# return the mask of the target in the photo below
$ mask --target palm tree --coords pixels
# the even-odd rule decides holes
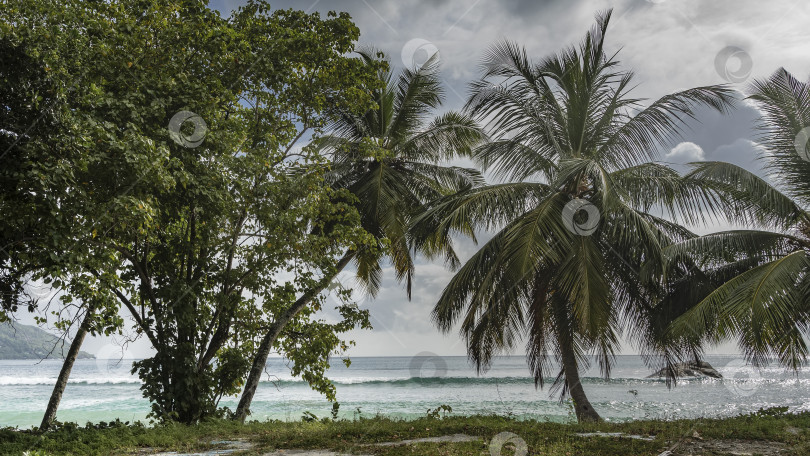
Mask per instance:
[[[435,112],[445,99],[438,72],[438,53],[417,69],[405,69],[398,75],[391,74],[386,57],[375,50],[363,50],[358,54],[371,65],[380,57],[387,63],[378,75],[384,86],[373,93],[373,99],[379,108],[359,116],[344,112],[333,126],[333,134],[320,139],[320,146],[332,155],[332,171],[326,177],[333,187],[347,189],[356,197],[363,228],[380,242],[380,248],[358,253],[356,257],[359,275],[371,293],[376,292],[381,276],[381,260],[387,256],[392,263],[398,280],[406,282],[407,293],[410,298],[414,267],[408,235],[412,219],[425,204],[461,190],[481,185],[484,181],[478,170],[446,165],[448,159],[467,154],[486,137],[483,132],[469,116],[452,111],[433,118]],[[451,248],[447,249],[451,262],[456,260]],[[388,241],[389,250],[382,249],[382,241]]]
[[[461,154],[468,154],[471,148],[484,139],[483,131],[467,116],[452,111],[433,118],[444,98],[438,71],[438,57],[434,56],[418,69],[406,69],[397,75],[391,72],[383,54],[371,50],[359,51],[360,57],[370,65],[383,68],[378,73],[382,87],[370,93],[378,108],[361,115],[341,111],[330,129],[332,133],[317,140],[316,146],[331,156],[332,167],[325,179],[334,188],[347,190],[353,195],[363,229],[373,237],[376,247],[347,251],[329,274],[324,277],[318,286],[308,291],[278,317],[263,339],[254,362],[236,413],[236,419],[244,421],[271,348],[287,323],[325,289],[334,278],[352,261],[356,264],[358,277],[372,295],[376,294],[382,278],[382,261],[388,258],[393,265],[398,280],[405,281],[409,298],[414,270],[414,263],[408,237],[408,228],[414,215],[429,201],[484,183],[478,170],[442,165],[446,160]],[[448,261],[457,261],[451,247],[447,249]]]
[[[629,96],[634,74],[618,69],[618,60],[603,48],[611,11],[598,14],[596,24],[581,44],[533,64],[523,49],[511,42],[498,43],[485,55],[483,77],[472,85],[467,111],[487,123],[492,141],[476,149],[471,156],[502,183],[468,189],[432,203],[415,225],[419,246],[437,255],[453,233],[474,234],[476,229],[498,229],[495,235],[459,269],[442,293],[432,315],[441,330],[450,331],[457,322],[468,346],[468,355],[480,371],[485,370],[496,353],[510,349],[522,338],[526,341],[527,360],[537,386],[542,388],[553,358],[560,368],[553,386],[572,397],[579,421],[599,420],[580,383],[580,373],[595,353],[603,376],[609,376],[621,333],[628,335],[645,353],[658,354],[666,341],[656,337],[660,311],[656,288],[641,283],[639,271],[645,262],[661,262],[663,247],[695,235],[677,224],[678,219],[695,220],[712,204],[712,196],[670,168],[652,161],[658,157],[658,148],[678,138],[686,120],[702,105],[724,112],[733,104],[732,91],[724,86],[699,87],[665,96],[644,108],[641,100]]]
[[[797,369],[807,361],[808,349],[804,337],[808,335],[810,319],[810,214],[807,209],[810,205],[810,143],[810,85],[795,78],[783,68],[767,79],[756,81],[751,85],[749,99],[756,103],[762,115],[759,126],[761,144],[765,150],[760,158],[766,161],[769,180],[761,178],[749,171],[729,163],[711,162],[697,164],[690,176],[723,197],[727,214],[733,222],[746,224],[756,229],[721,232],[686,241],[667,248],[666,254],[673,261],[688,257],[698,265],[701,274],[725,276],[720,285],[673,324],[672,333],[692,335],[714,343],[733,337],[749,361],[756,365],[766,364],[774,356],[785,366]]]

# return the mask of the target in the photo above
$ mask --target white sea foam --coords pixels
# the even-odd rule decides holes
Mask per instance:
[[[22,377],[0,376],[0,386],[27,385],[53,385],[56,381],[57,377],[47,377],[43,376],[31,377]],[[69,384],[95,384],[99,385],[108,384],[121,384],[140,383],[140,380],[136,377],[127,376],[129,377],[116,377],[110,378],[106,377],[86,378],[70,378],[68,381]]]
[[[568,420],[570,411],[548,388],[554,379],[548,377],[545,390],[536,389],[523,357],[498,359],[485,376],[478,376],[464,357],[446,357],[447,369],[442,372],[420,371],[416,379],[408,358],[356,358],[349,369],[336,363],[327,376],[336,384],[341,417],[350,419],[376,413],[405,418],[423,417],[426,410],[445,404],[452,406],[454,415],[481,414],[508,414],[521,418]],[[807,369],[796,375],[775,365],[753,371],[736,357],[711,357],[708,361],[727,377],[722,379],[682,379],[670,390],[663,380],[642,378],[653,371],[636,356],[620,356],[609,381],[600,378],[597,366],[584,373],[582,380],[591,401],[604,417],[613,420],[656,418],[669,419],[736,415],[774,406],[789,407],[791,411],[810,411],[810,380]],[[137,376],[129,373],[130,363],[112,371],[94,360],[77,360],[60,409],[60,419],[77,422],[144,419],[151,408],[143,396]],[[0,361],[0,426],[34,426],[38,424],[61,367],[59,360],[37,361]],[[320,416],[331,416],[332,404],[300,379],[291,377],[288,364],[272,359],[267,368],[271,376],[264,376],[251,408],[256,419],[298,420],[305,410]],[[226,397],[220,405],[234,409],[239,398]]]

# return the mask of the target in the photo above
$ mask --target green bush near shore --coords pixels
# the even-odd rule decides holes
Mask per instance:
[[[649,420],[618,423],[568,424],[534,421],[522,421],[496,416],[477,416],[397,420],[380,417],[352,420],[331,420],[288,422],[273,421],[248,423],[243,425],[230,421],[212,421],[192,426],[173,424],[153,427],[119,422],[92,424],[82,427],[72,424],[63,424],[54,430],[44,434],[7,428],[0,430],[0,454],[63,455],[77,455],[142,454],[155,451],[198,451],[215,448],[218,440],[241,440],[253,444],[252,449],[240,454],[263,454],[278,449],[330,449],[343,452],[382,455],[489,455],[489,442],[500,432],[514,433],[526,442],[530,455],[657,455],[685,438],[709,441],[714,439],[777,442],[787,445],[780,454],[810,454],[810,413],[788,414],[772,409],[755,414],[723,419],[704,419],[665,421]],[[378,447],[361,445],[449,435],[460,433],[480,437],[479,441],[455,443],[423,443],[415,445]],[[613,437],[583,438],[575,434],[584,432],[616,432],[656,437],[650,441]],[[500,455],[512,455],[511,450],[505,449]]]

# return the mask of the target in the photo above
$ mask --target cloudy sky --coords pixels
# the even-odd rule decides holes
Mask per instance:
[[[332,10],[349,12],[362,32],[360,45],[372,45],[388,53],[396,66],[418,64],[430,54],[439,51],[446,94],[446,110],[462,107],[468,82],[478,77],[478,64],[484,51],[495,42],[504,38],[521,43],[536,60],[579,41],[592,24],[595,12],[613,7],[614,14],[606,41],[626,67],[637,72],[637,96],[653,99],[684,88],[728,82],[743,91],[752,78],[764,78],[783,66],[802,80],[810,73],[810,56],[807,31],[810,15],[806,4],[798,0],[714,0],[710,1],[690,0],[495,1],[491,0],[303,0],[272,3],[274,7],[326,12]],[[389,272],[377,300],[363,299],[363,306],[371,310],[374,330],[353,333],[358,346],[350,352],[353,356],[412,355],[425,351],[446,355],[464,355],[465,347],[456,335],[440,336],[429,320],[430,309],[452,273],[439,264],[420,261],[411,302]],[[725,160],[754,170],[761,166],[754,159],[758,145],[752,128],[759,113],[751,106],[743,102],[733,115],[723,116],[706,111],[681,142],[662,152],[666,161],[676,163],[705,160]],[[210,5],[226,15],[241,3],[237,1],[213,0]],[[102,350],[109,341],[96,339],[85,344],[92,353]],[[129,349],[137,356],[147,355],[149,346],[138,342]],[[467,241],[459,246],[464,257],[473,253],[476,247]],[[713,350],[722,353],[735,352],[733,343]],[[715,231],[723,225],[694,228],[699,232]],[[350,272],[341,278],[349,286],[352,282]],[[633,347],[627,347],[625,353],[633,353]]]
[[[618,52],[623,64],[637,73],[637,96],[654,99],[677,90],[708,84],[729,83],[743,91],[752,78],[766,77],[782,66],[804,80],[810,71],[806,26],[810,13],[799,0],[763,2],[753,1],[645,0],[601,1],[466,1],[446,0],[374,1],[370,0],[302,1],[274,4],[279,7],[295,7],[325,12],[331,10],[348,11],[361,29],[360,45],[373,45],[389,53],[394,64],[402,66],[423,61],[428,53],[439,52],[447,95],[445,107],[452,110],[463,106],[467,83],[478,76],[478,65],[485,50],[499,39],[511,39],[526,47],[530,55],[538,59],[578,42],[592,24],[595,12],[609,8],[615,9],[607,41],[609,46]],[[358,355],[413,355],[424,350],[444,355],[465,354],[465,346],[456,335],[441,336],[430,323],[429,315],[436,298],[453,273],[438,264],[419,262],[416,285],[411,302],[389,272],[378,299],[363,302],[372,312],[375,329],[354,334],[359,346],[352,352]],[[680,143],[664,151],[664,160],[675,163],[705,160],[724,160],[752,169],[758,169],[756,135],[752,128],[759,113],[743,102],[731,117],[705,112]],[[722,224],[708,227],[693,227],[703,234],[726,227]],[[736,351],[733,344],[724,344],[713,351],[727,353]],[[470,242],[462,244],[462,254],[469,255],[476,249]],[[211,4],[220,9],[232,8],[236,3]],[[344,281],[351,283],[350,274],[344,274]],[[632,353],[634,348],[627,346],[625,352]]]

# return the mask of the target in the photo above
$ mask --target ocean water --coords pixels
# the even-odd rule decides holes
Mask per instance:
[[[352,358],[352,366],[347,368],[337,359],[328,373],[336,385],[341,417],[371,416],[379,414],[391,417],[414,418],[444,404],[452,406],[452,415],[490,414],[557,421],[573,420],[573,413],[569,404],[559,402],[549,389],[536,389],[523,357],[499,357],[489,372],[479,376],[464,357],[417,356]],[[663,380],[643,378],[651,373],[638,356],[619,356],[610,380],[601,379],[595,366],[584,375],[583,384],[591,402],[604,418],[615,421],[650,418],[665,419],[730,416],[775,406],[787,406],[793,411],[810,410],[810,381],[807,370],[794,374],[776,366],[756,370],[733,356],[711,356],[706,359],[724,375],[724,379],[692,379],[679,381],[676,387],[669,390]],[[120,419],[124,421],[145,420],[149,407],[148,401],[142,397],[139,380],[129,373],[132,360],[77,360],[58,412],[58,420],[83,423]],[[34,361],[0,361],[0,426],[32,427],[39,424],[60,367],[59,360]],[[330,416],[331,404],[302,381],[291,377],[285,360],[273,359],[268,362],[267,375],[254,397],[252,419],[299,420],[306,410],[320,417]],[[231,397],[222,399],[221,405],[235,409],[238,398]]]

